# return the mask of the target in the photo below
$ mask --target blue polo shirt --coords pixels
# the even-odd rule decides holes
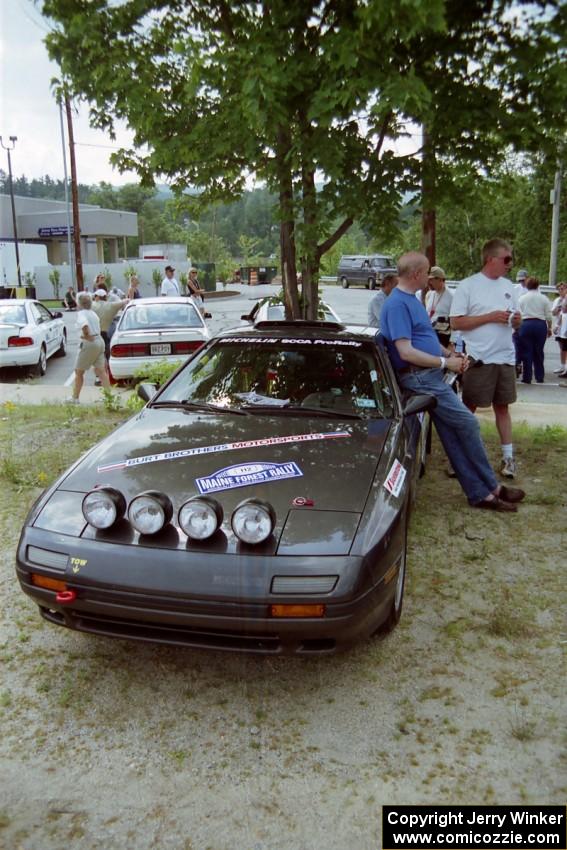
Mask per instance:
[[[395,369],[400,369],[412,364],[401,359],[394,344],[397,339],[408,339],[414,348],[426,353],[436,356],[441,356],[442,350],[438,337],[433,329],[426,309],[414,295],[402,291],[396,286],[386,300],[381,315],[381,332],[386,340],[389,354]]]

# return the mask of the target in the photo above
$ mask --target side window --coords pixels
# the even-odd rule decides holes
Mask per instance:
[[[29,305],[33,321],[37,324],[41,324],[44,320],[39,309],[39,305],[37,303],[33,303]]]
[[[39,320],[40,323],[49,321],[53,320],[53,315],[40,303],[32,305],[37,308],[40,317]]]

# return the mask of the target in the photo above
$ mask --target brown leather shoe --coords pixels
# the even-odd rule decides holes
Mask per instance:
[[[499,499],[509,503],[519,503],[526,497],[526,492],[519,488],[508,487],[504,485],[500,485],[498,496]]]
[[[494,497],[493,499],[485,499],[472,505],[472,507],[479,508],[501,512],[517,512],[517,506],[498,497]]]

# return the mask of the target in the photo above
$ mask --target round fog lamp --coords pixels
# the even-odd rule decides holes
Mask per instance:
[[[111,527],[117,520],[122,518],[124,514],[126,506],[124,496],[118,491],[112,488],[100,488],[89,492],[84,498],[82,504],[82,510],[85,521],[95,528],[101,530]]]
[[[180,526],[190,539],[199,540],[204,540],[212,536],[221,524],[223,519],[223,512],[219,503],[212,499],[200,497],[194,497],[186,502],[179,510],[178,521]]]
[[[249,544],[257,544],[266,540],[272,532],[275,524],[275,513],[271,505],[259,500],[250,499],[239,504],[233,512],[231,522],[232,528],[236,536],[242,541]]]
[[[173,512],[171,501],[165,494],[153,491],[149,491],[136,496],[131,502],[128,509],[128,518],[131,524],[140,534],[149,535],[159,532],[171,519]]]

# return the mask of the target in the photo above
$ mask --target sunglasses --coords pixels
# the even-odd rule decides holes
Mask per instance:
[[[495,258],[501,260],[506,264],[508,264],[513,263],[513,259],[514,259],[512,255],[506,255],[502,257],[497,257]]]

